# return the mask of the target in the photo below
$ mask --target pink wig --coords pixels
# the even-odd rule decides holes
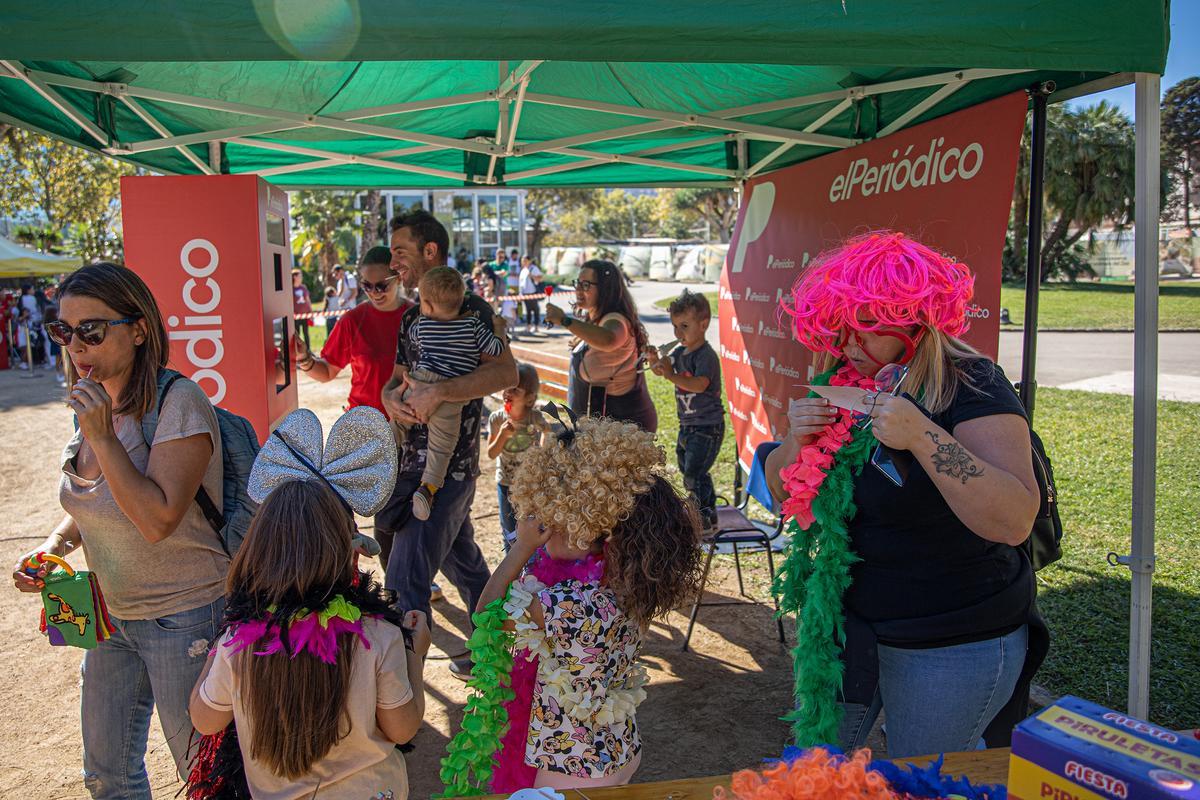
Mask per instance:
[[[924,326],[958,337],[968,329],[966,308],[973,295],[974,279],[968,267],[900,233],[884,230],[853,237],[837,248],[820,254],[795,283],[790,297],[783,300],[782,311],[792,317],[796,338],[810,350],[828,352],[840,357],[844,333],[849,330],[872,331],[887,326]]]

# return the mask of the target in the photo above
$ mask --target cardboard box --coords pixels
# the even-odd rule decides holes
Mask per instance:
[[[1200,741],[1147,723],[1069,695],[1019,724],[1013,733],[1008,792],[1012,800],[1169,800],[1200,800]]]

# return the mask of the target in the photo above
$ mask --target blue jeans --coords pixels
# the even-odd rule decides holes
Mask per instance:
[[[393,544],[387,560],[385,587],[396,592],[396,606],[403,610],[421,610],[431,619],[430,585],[439,569],[458,590],[464,603],[472,614],[490,576],[490,571],[474,538],[474,528],[469,516],[477,484],[474,477],[462,481],[447,479],[437,494],[429,519],[423,522],[411,516],[411,498],[421,481],[419,473],[405,473],[398,477],[392,501],[376,518],[376,526],[394,532]]]
[[[703,522],[710,523],[715,519],[716,494],[710,472],[720,451],[724,434],[724,423],[707,426],[681,426],[678,435],[676,452],[678,465],[683,477],[684,486],[695,500]]]
[[[1028,643],[1028,626],[999,638],[938,648],[904,649],[878,644],[879,686],[870,705],[842,703],[843,717],[838,738],[843,749],[861,748],[882,708],[886,714],[887,746],[889,759],[982,748],[981,734],[1012,695],[1025,660]]]
[[[82,665],[82,691],[83,777],[86,788],[95,800],[151,800],[151,791],[144,761],[152,709],[157,708],[164,735],[181,776],[187,775],[189,752],[194,732],[188,711],[189,695],[204,666],[209,646],[221,627],[225,601],[223,597],[208,605],[157,619],[143,620],[112,619],[116,629],[109,639],[85,653]]]
[[[499,512],[499,516],[504,548],[506,553],[511,549],[511,545],[515,540],[517,523],[514,510],[509,499],[510,486],[497,483],[497,488]]]

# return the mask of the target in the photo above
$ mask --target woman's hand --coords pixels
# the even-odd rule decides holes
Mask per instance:
[[[873,419],[872,430],[877,440],[883,444],[895,450],[912,450],[928,428],[930,420],[913,403],[904,397],[885,394],[878,394],[871,413]]]
[[[406,612],[402,623],[403,627],[411,632],[414,652],[423,659],[426,655],[431,645],[431,635],[425,612],[413,610]]]
[[[94,444],[115,436],[112,417],[112,401],[102,384],[87,378],[80,377],[72,389],[67,405],[75,411],[83,436]]]
[[[300,336],[293,337],[295,349],[295,355],[297,363],[303,362],[309,359],[312,355],[309,347]]]
[[[519,521],[516,530],[516,540],[512,549],[518,549],[523,553],[531,555],[547,542],[552,534],[550,530],[541,524],[535,515],[529,515]]]
[[[44,587],[44,578],[54,566],[50,564],[42,563],[36,570],[34,575],[27,574],[25,570],[30,561],[40,553],[48,552],[47,547],[43,546],[21,556],[14,566],[12,574],[15,586],[18,591],[29,593],[39,593]]]
[[[789,427],[788,435],[800,446],[808,445],[823,432],[825,428],[836,420],[838,411],[826,398],[817,397],[790,400],[787,415]]]
[[[564,310],[560,307],[553,303],[547,303],[545,318],[548,324],[561,326],[566,315]]]

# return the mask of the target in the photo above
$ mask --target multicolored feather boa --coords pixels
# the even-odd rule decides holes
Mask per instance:
[[[953,797],[957,800],[1006,800],[1006,787],[995,785],[974,785],[965,778],[956,778],[941,774],[942,756],[923,767],[910,764],[903,766],[887,761],[872,761],[870,750],[860,750],[851,755],[844,755],[835,748],[787,749],[781,758],[762,770],[744,770],[733,774],[729,790],[719,786],[714,791],[713,800],[840,800],[849,796],[861,800],[911,800]]]
[[[843,409],[813,444],[802,447],[795,463],[781,470],[780,475],[791,496],[782,507],[789,520],[790,548],[772,587],[780,600],[781,613],[795,613],[797,620],[797,646],[793,649],[795,708],[783,718],[791,722],[794,741],[801,748],[836,741],[841,713],[838,702],[843,670],[839,652],[844,643],[842,596],[850,583],[849,568],[857,559],[850,547],[848,524],[856,512],[853,500],[855,478],[860,474],[876,442],[871,430],[855,427],[850,412]],[[813,385],[857,386],[875,390],[874,380],[861,376],[848,364],[815,376]]]

